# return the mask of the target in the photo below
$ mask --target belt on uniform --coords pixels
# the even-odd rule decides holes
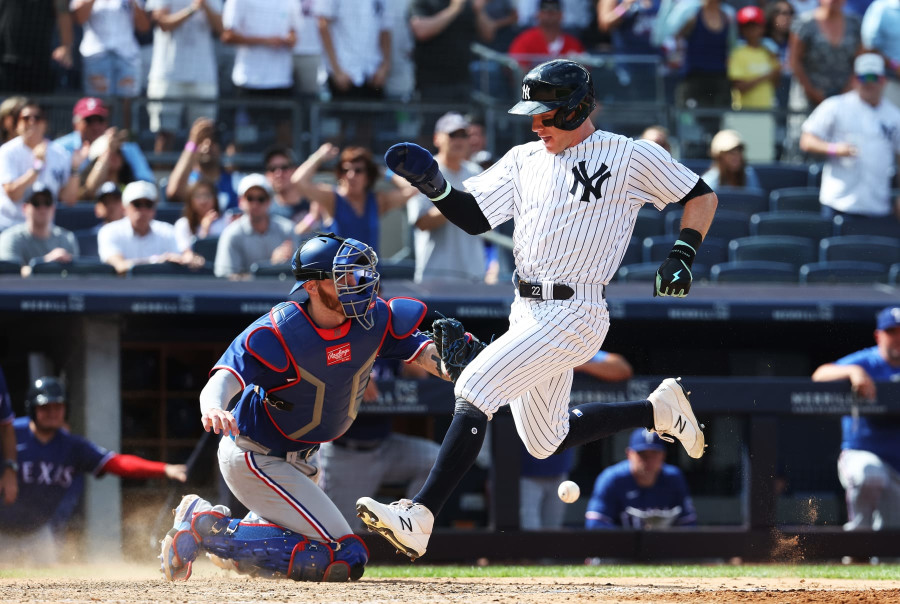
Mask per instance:
[[[567,300],[573,297],[576,292],[576,288],[586,289],[584,290],[599,288],[599,297],[605,298],[605,286],[601,284],[594,286],[573,286],[548,280],[543,280],[539,282],[531,282],[519,278],[517,271],[513,273],[513,282],[516,286],[520,297],[532,299],[551,300]]]
[[[306,449],[293,451],[284,451],[271,449],[244,435],[232,436],[232,438],[237,446],[261,454],[281,458],[289,462],[298,461],[306,461],[318,451],[320,444],[315,444]]]
[[[292,402],[284,401],[270,395],[271,394],[266,393],[258,386],[254,386],[253,391],[261,397],[264,403],[284,411],[291,411],[295,405]]]
[[[366,452],[374,450],[381,446],[383,440],[363,441],[348,439],[339,439],[331,442],[332,444],[337,447],[348,450],[360,452]]]

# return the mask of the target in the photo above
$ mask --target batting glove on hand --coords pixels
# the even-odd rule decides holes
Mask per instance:
[[[702,237],[698,232],[692,229],[683,229],[670,254],[663,262],[655,274],[653,296],[664,296],[685,297],[689,293],[692,282],[692,276],[691,267],[697,252]]]
[[[387,167],[408,181],[429,199],[439,198],[445,192],[447,185],[437,163],[429,151],[413,143],[399,143],[390,147],[384,157]]]

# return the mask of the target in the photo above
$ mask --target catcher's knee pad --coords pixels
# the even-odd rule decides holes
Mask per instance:
[[[334,565],[341,564],[346,564],[349,570],[349,579],[354,581],[360,579],[364,573],[364,569],[369,557],[368,549],[360,537],[354,534],[349,534],[342,537],[332,546],[334,553]]]

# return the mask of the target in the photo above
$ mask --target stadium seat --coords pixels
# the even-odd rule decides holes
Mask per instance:
[[[98,276],[115,277],[117,274],[115,269],[112,265],[102,262],[99,258],[93,257],[82,257],[73,259],[71,263],[51,262],[45,262],[38,259],[34,259],[29,263],[31,267],[32,275],[52,275],[62,277],[67,277],[76,275],[85,276],[89,275],[94,276]]]
[[[93,203],[83,202],[73,206],[57,205],[54,221],[56,225],[73,232],[82,231],[94,227],[102,221],[95,216]]]
[[[92,229],[85,229],[87,230],[78,231],[74,233],[79,246],[79,255],[83,257],[91,257],[98,256],[98,247],[97,232]]]
[[[389,260],[379,261],[376,268],[383,279],[408,280],[413,280],[415,273],[415,261],[411,259],[402,259],[393,261]],[[438,278],[448,276],[435,273],[428,276]]]
[[[816,261],[816,247],[814,242],[808,239],[799,237],[772,235],[739,238],[729,242],[729,258],[731,262],[742,261],[760,261],[785,263],[793,266],[796,279],[796,271],[800,265]]]
[[[701,175],[711,168],[711,160],[708,158],[701,158],[699,159],[681,159],[680,162],[698,175]]]
[[[706,236],[727,240],[750,236],[749,218],[750,215],[740,212],[736,212],[725,209],[719,209],[716,213],[711,226]]]
[[[898,263],[890,266],[888,274],[888,283],[892,285],[900,285],[900,263]]]
[[[269,278],[274,277],[283,280],[295,280],[290,263],[273,264],[267,263],[255,263],[251,265],[250,272],[254,277],[263,278]]]
[[[185,277],[208,276],[214,276],[213,266],[208,263],[202,267],[198,268],[192,268],[180,263],[170,262],[161,262],[163,263],[142,264],[138,264],[129,269],[127,273],[127,277]]]
[[[659,264],[667,257],[675,241],[668,235],[644,238],[642,245],[642,262],[655,263]],[[726,240],[711,237],[704,239],[699,249],[695,262],[708,266],[727,261],[728,252]]]
[[[184,211],[183,204],[177,203],[162,203],[157,204],[155,218],[157,220],[173,224],[182,216]]]
[[[883,265],[877,263],[849,261],[831,261],[805,264],[800,267],[799,274],[799,283],[852,283],[856,284],[886,282],[889,276]]]
[[[808,173],[807,186],[818,188],[821,186],[822,171],[824,166],[822,163],[811,163],[808,168]]]
[[[752,164],[753,169],[755,170],[760,181],[762,188],[768,193],[776,189],[791,187],[802,187],[807,185],[809,181],[809,168],[804,164],[770,163],[764,164]]]
[[[645,206],[639,210],[633,231],[632,236],[641,239],[648,237],[664,234],[664,215],[654,207],[650,206]]]
[[[718,283],[743,282],[770,282],[797,283],[797,270],[792,264],[780,262],[760,261],[732,261],[711,266],[709,277],[711,282]]]
[[[0,261],[0,274],[20,274],[21,270],[21,265],[15,262],[7,261]]]
[[[727,187],[718,187],[715,192],[718,198],[718,211],[726,210],[743,213],[748,217],[753,214],[769,210],[768,193],[760,189]]]
[[[625,254],[622,260],[621,265],[637,264],[642,262],[643,260],[642,240],[636,237],[632,237],[626,249]]]
[[[644,282],[652,284],[657,270],[661,263],[659,262],[647,262],[627,265],[622,265],[619,269],[617,275],[619,281],[628,282]],[[707,265],[696,263],[691,268],[692,275],[694,281],[707,278],[709,273]]]
[[[191,248],[193,252],[203,257],[208,263],[214,263],[219,239],[216,237],[208,237],[204,239],[195,239],[192,244]]]
[[[848,260],[866,262],[874,262],[882,265],[886,271],[891,264],[900,263],[900,241],[894,238],[859,235],[848,235],[823,239],[820,243],[819,252],[819,261],[825,261]]]
[[[771,192],[769,198],[769,211],[774,212],[806,212],[819,214],[821,210],[821,205],[819,201],[819,187],[803,187],[795,187],[776,189]]]
[[[851,235],[868,235],[881,237],[900,238],[900,223],[894,218],[887,219],[856,217],[846,215],[836,215],[833,220],[835,225],[835,231],[836,235],[846,236]]]
[[[788,235],[809,238],[817,242],[824,238],[834,236],[835,227],[832,220],[823,216],[800,212],[761,212],[750,217],[750,236],[763,235]]]

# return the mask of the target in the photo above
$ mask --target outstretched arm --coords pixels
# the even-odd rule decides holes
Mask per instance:
[[[875,400],[877,396],[877,391],[875,383],[871,377],[862,366],[853,364],[846,365],[831,363],[827,363],[822,365],[815,370],[812,376],[813,382],[822,382],[848,380],[850,381],[852,391],[861,397],[870,400]]]

